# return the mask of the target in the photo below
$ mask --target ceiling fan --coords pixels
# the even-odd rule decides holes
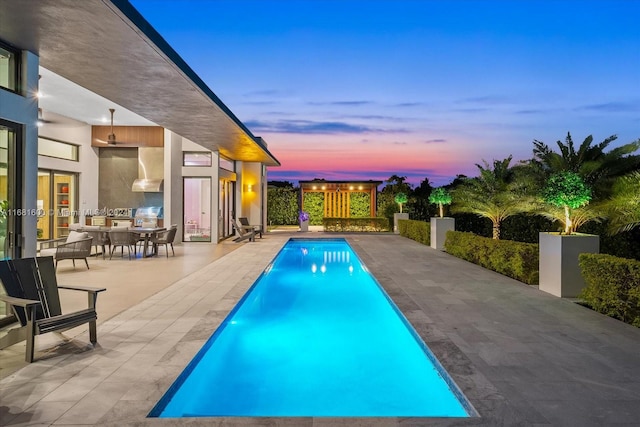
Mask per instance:
[[[105,141],[101,139],[97,138],[96,139],[98,142],[110,145],[115,145],[118,143],[116,139],[116,137],[113,131],[113,118],[115,110],[115,109],[111,108],[109,109],[111,116],[111,128],[110,132],[107,137],[107,140]]]

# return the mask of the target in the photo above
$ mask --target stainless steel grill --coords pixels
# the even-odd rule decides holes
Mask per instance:
[[[158,218],[162,215],[162,207],[141,207],[136,209],[134,220],[134,225],[137,226],[156,227],[158,222]]]

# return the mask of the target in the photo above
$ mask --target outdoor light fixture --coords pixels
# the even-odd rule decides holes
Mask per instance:
[[[246,187],[246,192],[254,192],[254,188],[253,184],[247,184]]]

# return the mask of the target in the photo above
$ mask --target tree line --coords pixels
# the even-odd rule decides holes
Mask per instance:
[[[532,234],[542,231],[593,231],[593,223],[602,224],[595,230],[611,235],[631,231],[640,224],[640,157],[637,153],[640,148],[640,139],[614,148],[609,147],[618,137],[613,135],[596,144],[590,134],[578,146],[569,132],[563,140],[558,140],[554,146],[538,140],[533,141],[532,158],[515,163],[511,155],[501,160],[494,160],[490,163],[484,160],[477,164],[478,175],[474,177],[459,175],[450,183],[436,190],[451,196],[448,214],[459,218],[457,229],[473,231],[485,235],[488,223],[492,238],[499,239],[514,217],[523,219],[529,228],[546,228],[546,230],[532,230]],[[427,177],[416,187],[407,182],[407,176],[392,175],[378,194],[378,216],[391,218],[401,209],[395,198],[400,194],[407,197],[402,210],[409,213],[412,219],[427,221],[438,214],[439,206],[429,200],[434,188]],[[268,210],[273,224],[295,224],[298,211],[297,198],[298,190],[288,183],[270,188]],[[276,208],[271,217],[271,208]]]

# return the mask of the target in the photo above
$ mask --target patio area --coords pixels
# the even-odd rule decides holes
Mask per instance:
[[[445,426],[462,425],[635,426],[640,415],[640,330],[528,286],[397,235],[387,234],[353,234],[344,236],[431,349],[481,416],[468,419],[378,418],[236,418],[146,419],[147,414],[289,237],[326,237],[326,233],[272,232],[255,242],[214,245],[183,245],[176,249],[176,257],[129,260],[90,260],[91,271],[60,264],[58,278],[60,283],[108,287],[98,300],[98,347],[90,348],[85,327],[64,333],[69,338],[80,335],[51,349],[48,336],[37,337],[36,363],[19,365],[24,355],[24,344],[0,351],[0,425],[116,425],[321,426]],[[87,304],[83,297],[76,301],[63,297],[63,309],[67,310]]]

